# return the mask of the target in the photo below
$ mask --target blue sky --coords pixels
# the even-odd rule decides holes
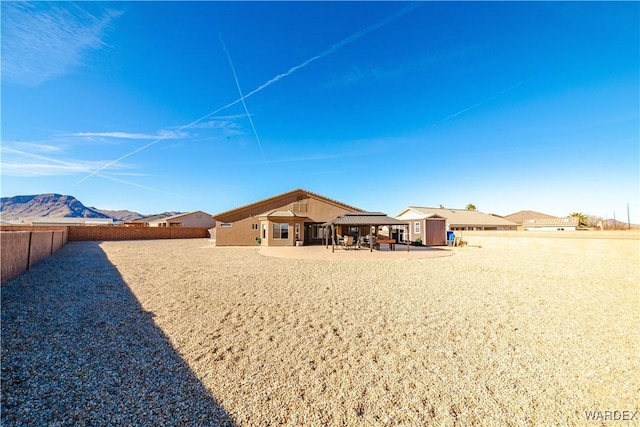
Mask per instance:
[[[2,2],[2,196],[48,193],[71,194],[87,205],[105,209],[127,209],[143,213],[202,210],[213,214],[301,187],[364,209],[396,214],[409,205],[461,208],[472,202],[482,211],[504,215],[529,209],[560,216],[576,211],[626,220],[626,207],[629,203],[632,222],[640,223],[639,2],[173,2],[47,2],[25,3]]]

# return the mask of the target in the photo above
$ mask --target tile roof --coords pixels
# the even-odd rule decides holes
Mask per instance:
[[[167,220],[171,220],[190,215],[200,213],[200,214],[204,214],[206,216],[211,216],[207,213],[202,211],[195,211],[191,212],[187,212],[161,218],[158,219]]]
[[[552,218],[534,219],[530,219],[523,221],[522,226],[527,227],[578,227],[579,223],[579,219],[576,217],[564,217],[558,218],[554,217]]]
[[[149,217],[140,218],[135,220],[129,221],[127,222],[134,223],[147,223],[162,219],[169,218],[170,216],[166,214],[156,214],[158,215],[147,216]]]
[[[515,223],[519,224],[523,224],[525,220],[536,219],[552,219],[557,217],[550,215],[534,211],[528,210],[524,210],[526,211],[521,211],[504,216],[504,218]]]
[[[300,188],[284,193],[252,203],[238,207],[213,215],[216,220],[239,212],[245,210],[250,210],[259,206],[281,198],[285,198],[293,195],[300,194],[313,197],[314,198],[326,201],[333,204],[355,211],[363,211],[361,209],[338,201],[304,189]]]

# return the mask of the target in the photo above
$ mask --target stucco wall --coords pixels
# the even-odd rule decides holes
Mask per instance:
[[[216,246],[243,246],[256,245],[255,238],[261,236],[260,225],[258,230],[254,230],[252,227],[253,224],[260,224],[260,221],[256,218],[248,217],[232,223],[230,227],[224,226],[219,221],[216,225]],[[267,234],[270,232],[267,229]]]
[[[177,219],[176,221],[181,223],[183,227],[201,227],[210,228],[215,225],[215,221],[212,216],[201,213],[196,212]]]
[[[272,227],[270,222],[267,227],[267,238],[262,240],[261,245],[280,245],[295,246],[295,222],[320,223],[326,222],[352,210],[312,197],[300,199],[296,193],[286,197],[280,198],[244,208],[240,208],[235,212],[216,218],[216,246],[239,246],[256,245],[255,238],[262,236],[262,225],[256,216],[274,211],[291,211],[302,217],[307,217],[308,219],[300,218],[274,221],[277,222],[286,222],[290,223],[288,240],[272,239]],[[309,241],[305,236],[311,231],[301,223],[301,239]],[[294,210],[297,204],[306,204],[306,212]],[[260,224],[257,231],[252,228],[252,224]],[[224,222],[232,225],[229,227],[223,227]]]

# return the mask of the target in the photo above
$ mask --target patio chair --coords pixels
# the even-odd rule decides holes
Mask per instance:
[[[354,237],[352,236],[345,236],[344,239],[344,245],[345,249],[348,249],[353,248],[354,242]]]

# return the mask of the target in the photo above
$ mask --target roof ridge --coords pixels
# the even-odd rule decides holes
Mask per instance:
[[[339,201],[302,188],[298,188],[293,190],[279,194],[259,200],[255,202],[235,207],[219,213],[212,215],[215,218],[224,216],[238,210],[256,207],[265,202],[293,195],[297,193],[301,193],[339,205],[357,211],[363,211],[362,209]]]

